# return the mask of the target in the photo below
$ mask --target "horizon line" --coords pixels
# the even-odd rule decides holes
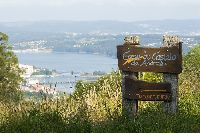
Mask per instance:
[[[130,23],[141,22],[145,22],[150,21],[148,22],[159,21],[180,21],[197,20],[195,21],[199,20],[200,22],[200,19],[198,18],[181,19],[177,19],[170,18],[166,19],[160,19],[144,20],[130,20],[132,21],[128,20],[130,21],[126,20],[128,21],[122,20],[111,20],[107,19],[91,20],[67,20],[63,19],[55,20],[51,19],[47,20],[49,19],[45,20],[27,20],[11,21],[0,21],[0,23],[24,23],[33,22],[31,23],[36,22],[48,22],[46,21],[53,22],[104,22],[102,21],[107,22],[105,21],[110,22],[119,22]]]

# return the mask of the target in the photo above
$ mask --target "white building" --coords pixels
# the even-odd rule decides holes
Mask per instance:
[[[21,76],[25,78],[30,77],[33,72],[35,72],[33,66],[29,65],[19,64],[19,67],[25,71],[25,73]]]

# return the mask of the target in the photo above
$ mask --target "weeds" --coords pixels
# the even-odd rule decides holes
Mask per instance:
[[[185,68],[183,72],[180,76],[179,89],[179,111],[176,115],[171,115],[163,113],[162,110],[161,102],[139,102],[140,106],[141,107],[137,116],[133,118],[127,118],[126,116],[122,116],[121,93],[121,73],[117,71],[100,78],[94,83],[77,82],[76,89],[73,95],[66,96],[62,96],[56,99],[50,99],[39,102],[29,101],[22,100],[18,105],[8,105],[0,104],[0,132],[35,133],[56,132],[85,133],[91,132],[102,133],[108,132],[124,133],[128,133],[132,132],[139,133],[195,133],[200,132],[200,83],[197,77],[200,73],[198,64],[195,62],[197,65],[196,70],[193,66],[195,73],[190,74],[190,69]],[[152,73],[145,73],[140,78],[150,81],[162,81],[162,75],[152,76]],[[189,56],[187,56],[188,60],[190,60]],[[187,65],[183,64],[186,68]],[[199,56],[195,58],[200,58]]]

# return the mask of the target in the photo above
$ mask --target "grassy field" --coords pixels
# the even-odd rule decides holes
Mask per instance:
[[[32,100],[22,100],[18,103],[12,104],[0,104],[0,132],[11,133],[47,133],[62,132],[77,133],[81,132],[86,133],[90,132],[99,133],[149,133],[200,133],[200,46],[198,46],[185,55],[183,63],[184,67],[183,73],[179,75],[179,110],[177,114],[173,115],[163,113],[162,108],[162,102],[139,102],[139,111],[137,116],[133,118],[129,118],[125,116],[122,116],[121,93],[121,75],[120,71],[113,72],[100,78],[94,83],[88,83],[80,81],[77,83],[75,92],[71,95],[64,95],[58,98],[44,100],[36,102]],[[153,81],[162,81],[162,74],[146,73],[141,78],[142,80]]]

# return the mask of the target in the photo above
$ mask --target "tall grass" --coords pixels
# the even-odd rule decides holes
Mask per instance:
[[[55,132],[92,132],[103,133],[107,132],[114,133],[112,132],[127,133],[131,132],[142,133],[183,133],[196,133],[200,132],[200,78],[198,77],[200,74],[199,67],[200,61],[195,70],[198,69],[195,73],[190,73],[190,69],[187,69],[187,65],[184,63],[184,72],[179,76],[180,80],[179,85],[179,113],[172,115],[163,113],[161,102],[139,102],[139,114],[133,118],[129,118],[125,116],[122,116],[121,93],[121,75],[120,71],[113,72],[100,78],[95,83],[88,83],[80,80],[77,84],[75,92],[71,95],[62,96],[55,99],[49,99],[38,102],[21,100],[21,102],[16,105],[6,105],[0,104],[0,132],[32,133],[40,132],[44,133]],[[157,82],[162,80],[162,74],[144,73],[140,78],[144,80]],[[195,59],[200,58],[198,55]]]
[[[85,83],[81,82],[76,85],[82,89],[75,91],[74,95],[61,97],[58,99],[53,99],[36,103],[31,101],[22,101],[17,105],[11,105],[7,106],[1,105],[1,132],[196,132],[200,131],[200,93],[195,89],[200,86],[199,82],[194,84],[188,81],[184,81],[180,86],[179,96],[180,94],[179,113],[175,115],[163,114],[160,102],[140,102],[140,110],[138,116],[131,119],[121,115],[121,79],[121,75],[119,71],[106,76],[102,77],[95,83]]]

